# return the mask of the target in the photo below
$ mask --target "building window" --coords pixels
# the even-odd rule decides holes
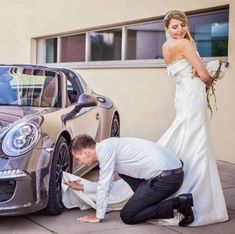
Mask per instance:
[[[51,39],[46,39],[46,63],[53,63],[57,62],[57,38],[49,38]]]
[[[92,32],[89,34],[90,38],[90,60],[93,61],[99,61],[116,60],[120,60],[121,58],[122,30],[121,28],[119,29],[113,29],[109,30]]]
[[[207,13],[203,15],[195,15],[189,16],[189,23],[190,31],[196,43],[199,52],[201,57],[214,57],[227,56],[228,52],[228,10],[220,11]]]
[[[162,53],[162,46],[166,39],[165,34],[163,19],[151,21],[144,21],[140,23],[124,25],[116,28],[106,29],[95,31],[88,31],[71,35],[59,35],[53,38],[38,39],[37,44],[37,59],[38,63],[77,62],[83,62],[78,65],[85,66],[102,66],[111,65],[118,66],[133,64],[133,66],[141,66],[140,64],[152,66],[160,66],[164,65]],[[202,13],[188,14],[189,20],[189,29],[195,42],[201,57],[226,57],[228,54],[228,31],[229,9],[222,9]],[[91,63],[94,61],[110,61],[110,63]]]
[[[77,35],[61,37],[61,56],[60,61],[63,62],[78,62],[85,61],[85,34],[79,34]]]
[[[164,28],[162,22],[153,22],[151,23],[146,23],[127,27],[127,54],[126,58],[129,59],[137,59],[135,60],[144,59],[157,59],[162,58],[162,52],[161,47],[165,40],[165,33]]]

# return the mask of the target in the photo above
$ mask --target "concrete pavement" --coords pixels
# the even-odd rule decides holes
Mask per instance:
[[[119,216],[119,212],[112,212],[106,215],[106,219],[104,223],[96,224],[80,223],[75,219],[78,217],[87,214],[91,214],[95,212],[93,210],[81,211],[77,209],[67,210],[59,216],[50,216],[35,214],[26,216],[12,217],[5,217],[0,219],[0,234],[29,234],[33,233],[42,234],[81,234],[85,233],[96,234],[145,234],[151,233],[168,234],[180,233],[187,234],[234,234],[235,232],[235,165],[219,161],[218,164],[219,171],[223,187],[223,189],[230,218],[228,222],[200,227],[189,227],[161,226],[146,223],[135,225],[126,225],[122,223]]]

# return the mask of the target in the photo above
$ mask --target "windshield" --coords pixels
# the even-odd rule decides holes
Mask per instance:
[[[59,74],[55,72],[41,69],[30,68],[18,67],[0,67],[0,105],[15,105],[24,106],[47,107],[56,107],[58,104],[58,80]]]

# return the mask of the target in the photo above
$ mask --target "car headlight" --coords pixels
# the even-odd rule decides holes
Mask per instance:
[[[32,149],[37,143],[40,137],[40,129],[39,124],[33,121],[32,121],[28,123],[23,122],[16,125],[11,129],[8,131],[3,140],[2,145],[2,149],[5,154],[9,156],[16,157],[21,155],[24,154]]]

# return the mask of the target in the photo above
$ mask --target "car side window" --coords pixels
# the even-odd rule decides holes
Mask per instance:
[[[68,105],[70,105],[78,101],[79,94],[79,90],[77,90],[77,88],[73,86],[73,85],[67,78],[67,95]]]

